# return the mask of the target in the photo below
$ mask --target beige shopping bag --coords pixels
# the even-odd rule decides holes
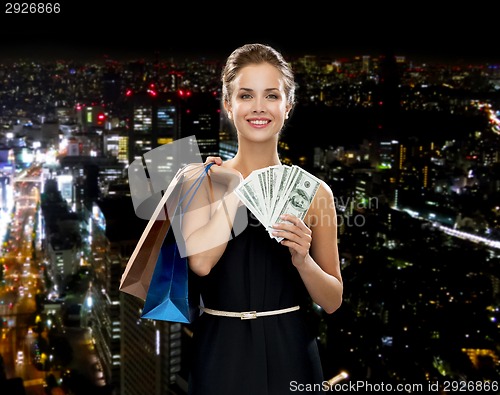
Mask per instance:
[[[182,186],[182,172],[174,178],[162,197],[144,230],[129,260],[122,275],[119,290],[145,300],[161,247],[164,241],[170,226],[170,221],[168,217],[168,207],[177,203],[179,192]]]
[[[142,235],[142,236],[128,262],[121,279],[120,287],[120,291],[133,295],[143,300],[145,300],[160,250],[171,223],[168,218],[165,220],[156,220],[149,223]]]

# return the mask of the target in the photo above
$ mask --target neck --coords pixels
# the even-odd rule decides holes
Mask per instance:
[[[250,142],[240,139],[238,143],[238,151],[232,161],[233,163],[233,167],[241,173],[246,178],[252,171],[266,167],[281,164],[277,150],[277,143],[258,143]]]

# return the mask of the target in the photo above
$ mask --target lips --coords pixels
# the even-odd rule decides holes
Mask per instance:
[[[252,119],[248,121],[251,124],[255,126],[264,126],[270,123],[271,121],[267,119]]]

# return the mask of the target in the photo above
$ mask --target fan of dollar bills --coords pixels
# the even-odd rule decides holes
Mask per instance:
[[[245,205],[264,226],[268,231],[270,236],[280,242],[283,238],[272,235],[272,225],[284,221],[279,217],[284,214],[292,214],[301,219],[304,218],[320,185],[319,179],[298,166],[277,165],[255,170],[234,190],[236,194]]]

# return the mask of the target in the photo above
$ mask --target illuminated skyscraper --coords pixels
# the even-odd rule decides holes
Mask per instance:
[[[219,142],[220,120],[220,102],[215,92],[196,92],[184,94],[181,103],[182,110],[181,117],[181,131],[182,137],[196,136],[196,138],[203,161],[208,156],[219,156]]]
[[[128,152],[129,163],[142,157],[142,155],[155,148],[163,144],[169,143],[181,137],[179,117],[179,99],[176,93],[163,93],[155,91],[153,87],[146,91],[136,92],[129,91],[127,94],[128,114],[129,143]]]
[[[135,93],[130,91],[128,95],[129,115],[128,123],[129,133],[129,151],[128,155],[129,163],[140,158],[147,152],[161,145],[166,144],[183,137],[196,136],[201,155],[203,159],[210,155],[218,155],[220,120],[220,102],[214,93],[206,93],[181,91],[173,93],[164,93],[155,91],[153,85],[146,91]]]

